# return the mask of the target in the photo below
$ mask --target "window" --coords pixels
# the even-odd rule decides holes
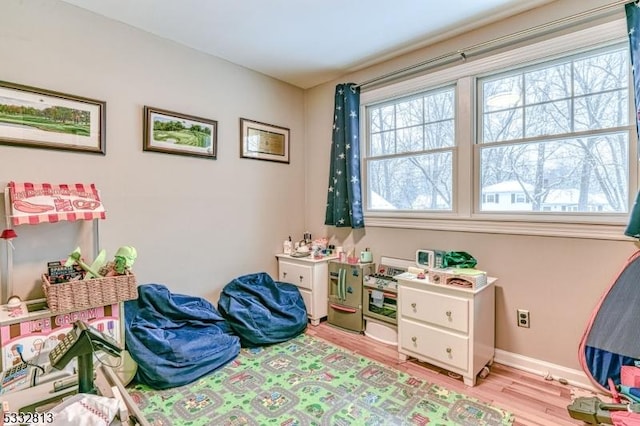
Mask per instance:
[[[511,202],[512,204],[521,203],[525,203],[526,201],[526,197],[524,193],[512,193],[511,196]]]
[[[452,180],[453,150],[455,143],[455,87],[449,87],[420,93],[420,95],[401,98],[392,102],[367,107],[368,135],[369,143],[367,149],[366,165],[368,180],[367,190],[368,208],[372,210],[451,210],[453,193]]]
[[[483,194],[483,203],[488,203],[486,204],[493,203],[498,203],[499,201],[499,194],[490,193],[487,193]]]
[[[584,236],[619,239],[626,224],[631,203],[638,188],[637,143],[625,19],[621,19],[434,71],[389,85],[361,92],[361,102],[365,212],[368,226],[383,226],[550,235]]]
[[[629,114],[629,54],[627,46],[615,46],[563,58],[558,60],[483,78],[478,80],[479,104],[479,133],[480,185],[482,193],[492,191],[496,185],[512,185],[528,197],[530,203],[519,202],[518,210],[525,212],[557,211],[566,212],[607,212],[626,213],[628,208],[629,162],[628,156],[630,135],[633,128]],[[496,211],[496,207],[482,203],[479,209]],[[514,211],[514,206],[505,206],[497,211]]]

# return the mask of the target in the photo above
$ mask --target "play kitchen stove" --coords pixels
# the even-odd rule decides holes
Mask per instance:
[[[379,265],[373,273],[364,277],[363,284],[363,316],[366,323],[365,334],[370,337],[388,344],[397,344],[397,276],[407,272],[410,267],[415,267],[415,261],[388,257],[382,257]]]

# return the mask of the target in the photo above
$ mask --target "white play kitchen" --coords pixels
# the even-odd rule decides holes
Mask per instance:
[[[373,262],[373,255],[369,249],[362,251],[359,257],[348,255],[343,251],[326,253],[319,243],[313,243],[308,233],[305,238],[286,254],[278,254],[279,280],[295,284],[299,289],[304,300],[311,325],[317,326],[325,316],[329,325],[354,333],[362,333],[382,343],[397,346],[398,356],[401,361],[413,358],[447,370],[452,377],[460,377],[467,386],[475,386],[477,377],[489,374],[495,351],[495,287],[496,279],[475,268],[477,261],[466,252],[448,252],[430,249],[418,249],[413,260],[382,256],[378,265]]]

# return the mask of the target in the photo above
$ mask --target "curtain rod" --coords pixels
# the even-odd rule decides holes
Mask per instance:
[[[613,3],[601,6],[566,17],[562,18],[508,35],[500,37],[441,55],[422,62],[379,76],[355,85],[361,88],[405,76],[422,71],[425,71],[438,65],[443,65],[460,60],[464,61],[472,54],[490,47],[495,48],[504,46],[508,42],[516,39],[519,41],[525,40],[527,36],[539,35],[544,34],[545,30],[564,24],[585,18],[627,3],[631,3],[637,0],[620,0]]]

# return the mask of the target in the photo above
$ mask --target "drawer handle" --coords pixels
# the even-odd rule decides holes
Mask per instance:
[[[412,342],[416,343],[417,341],[417,336],[416,338],[415,336],[411,338]]]
[[[446,313],[445,313],[447,317],[451,317],[452,313],[451,311],[446,311]]]
[[[356,313],[357,311],[356,309],[345,307],[338,305],[334,304],[330,304],[330,307],[336,310],[349,313]]]
[[[299,277],[300,282],[302,282],[304,277],[301,275]]]
[[[415,311],[416,307],[416,303],[414,302],[415,303],[411,303],[411,306]]]
[[[286,278],[287,274],[287,272],[283,272],[283,278]]]
[[[452,353],[452,349],[449,347],[447,347],[446,350],[447,353],[450,354]]]

